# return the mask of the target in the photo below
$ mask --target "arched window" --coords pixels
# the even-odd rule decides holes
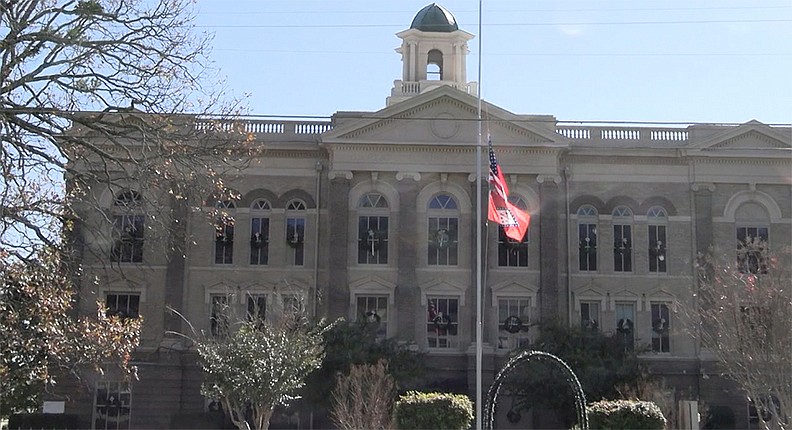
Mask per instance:
[[[142,212],[142,198],[139,192],[128,190],[120,193],[114,198],[113,217],[113,247],[111,251],[111,261],[123,263],[137,263],[142,262],[143,254],[145,217]]]
[[[304,262],[305,233],[306,215],[306,204],[301,200],[295,199],[288,202],[286,208],[286,241],[293,251],[289,255],[289,263],[296,266],[302,266]]]
[[[358,203],[358,264],[387,264],[388,260],[388,244],[389,228],[388,205],[387,201],[381,194],[375,193],[370,193],[361,197]]]
[[[457,265],[459,217],[459,209],[456,201],[450,194],[439,194],[431,199],[428,206],[428,265]]]
[[[501,267],[528,267],[528,234],[526,234],[520,242],[516,241],[506,236],[504,228],[501,226],[498,227],[498,265]],[[511,194],[508,198],[509,202],[518,208],[528,212],[527,203],[519,196]]]
[[[598,212],[592,205],[584,205],[577,211],[578,219],[579,245],[579,271],[597,271],[597,230]]]
[[[735,212],[737,248],[737,262],[741,272],[748,273],[766,273],[767,269],[764,257],[769,239],[769,215],[764,206],[754,202],[747,202],[739,206]]]
[[[619,272],[632,272],[632,229],[633,213],[627,206],[618,206],[612,211],[613,221],[614,255],[614,271]]]
[[[648,229],[648,240],[649,248],[648,252],[649,262],[649,272],[664,273],[667,269],[667,236],[666,232],[667,226],[667,214],[664,208],[658,206],[654,206],[649,209],[647,213]]]
[[[250,221],[251,228],[250,251],[250,265],[267,265],[268,263],[270,214],[271,208],[269,201],[262,199],[258,199],[251,204]]]
[[[215,225],[215,264],[233,264],[233,250],[235,226],[234,212],[236,208],[235,202],[228,200],[216,202],[217,215]]]
[[[429,80],[443,80],[443,55],[441,51],[434,49],[428,52],[427,62],[426,79]]]

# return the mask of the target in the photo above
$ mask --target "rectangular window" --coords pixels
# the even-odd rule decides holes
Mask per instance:
[[[585,302],[580,302],[580,315],[581,327],[583,330],[598,331],[600,322],[600,302],[594,301],[587,301]]]
[[[224,223],[216,225],[215,250],[215,264],[233,264],[234,222],[224,222]]]
[[[115,262],[132,263],[137,263],[142,262],[144,239],[144,215],[116,215],[114,218],[114,243],[111,255],[111,260]]]
[[[106,297],[107,315],[116,315],[122,318],[139,318],[140,294],[111,293],[107,293]]]
[[[528,267],[528,235],[526,234],[522,241],[518,242],[511,239],[506,236],[505,231],[502,226],[498,226],[498,265],[501,267]]]
[[[376,330],[377,338],[383,339],[387,337],[388,315],[388,296],[358,296],[356,306],[357,310],[356,315],[357,321],[366,321],[367,323],[376,325]]]
[[[631,246],[632,242],[631,231],[631,225],[626,225],[618,224],[613,226],[614,238],[614,271],[619,272],[632,272],[632,253]]]
[[[255,217],[251,219],[250,265],[268,265],[269,243],[269,218]]]
[[[527,348],[530,344],[529,330],[530,328],[530,311],[531,303],[529,298],[499,298],[498,301],[498,349],[516,349]]]
[[[428,346],[431,348],[454,348],[458,347],[458,299],[449,297],[429,297],[427,307],[427,334]]]
[[[267,297],[266,294],[248,294],[246,301],[246,317],[249,322],[255,322],[260,323],[266,320]]]
[[[596,224],[591,224],[583,223],[578,225],[579,229],[579,271],[597,271],[597,237]]]
[[[302,266],[304,263],[304,250],[305,228],[305,218],[287,218],[286,231],[287,242],[293,251],[290,254],[291,264],[297,266]]]
[[[226,335],[230,327],[230,299],[228,295],[214,294],[210,296],[210,333],[214,336]]]
[[[669,333],[670,329],[670,314],[668,304],[662,303],[652,303],[651,306],[652,330],[652,351],[665,353],[670,352],[670,337]]]
[[[93,429],[100,430],[107,430],[112,429],[117,430],[130,428],[131,403],[131,391],[128,382],[98,381],[96,387],[94,400],[93,417]]]
[[[635,315],[635,303],[618,303],[617,301],[615,311],[616,327],[617,337],[625,350],[631,351],[634,349]]]
[[[428,252],[428,265],[457,265],[458,225],[458,218],[454,217],[429,217],[428,226],[429,239]]]
[[[666,272],[666,262],[667,258],[666,253],[666,225],[648,225],[649,254],[649,272],[662,273]]]
[[[744,226],[737,228],[736,232],[737,238],[737,254],[738,266],[742,273],[762,274],[767,273],[767,267],[763,256],[768,240],[769,236],[767,227],[757,227],[753,226],[749,227]]]
[[[388,260],[388,216],[360,216],[358,230],[358,264],[387,264]]]

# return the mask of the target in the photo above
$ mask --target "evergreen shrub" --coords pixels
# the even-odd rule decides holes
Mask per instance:
[[[589,404],[587,408],[590,429],[638,429],[661,430],[665,428],[667,421],[659,407],[653,402],[634,400],[618,400],[612,401],[606,400]]]
[[[471,401],[466,395],[434,392],[426,393],[411,391],[400,397],[396,404],[396,421],[398,429],[429,429],[462,430],[469,428],[474,418],[473,405]]]

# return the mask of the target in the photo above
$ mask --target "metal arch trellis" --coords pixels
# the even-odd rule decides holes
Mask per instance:
[[[532,359],[548,361],[559,366],[565,374],[567,383],[569,384],[575,394],[575,402],[578,424],[581,430],[588,430],[588,419],[586,409],[586,405],[585,394],[577,377],[570,367],[563,360],[552,354],[540,351],[524,351],[511,359],[497,375],[488,392],[485,405],[484,418],[484,429],[494,430],[495,410],[498,395],[501,387],[508,374],[524,361],[529,363]]]

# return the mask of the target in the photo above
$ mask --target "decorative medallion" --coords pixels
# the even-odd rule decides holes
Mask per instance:
[[[454,137],[458,134],[460,127],[460,122],[450,113],[444,112],[436,115],[436,118],[431,121],[431,132],[437,137],[443,139],[449,139]]]

